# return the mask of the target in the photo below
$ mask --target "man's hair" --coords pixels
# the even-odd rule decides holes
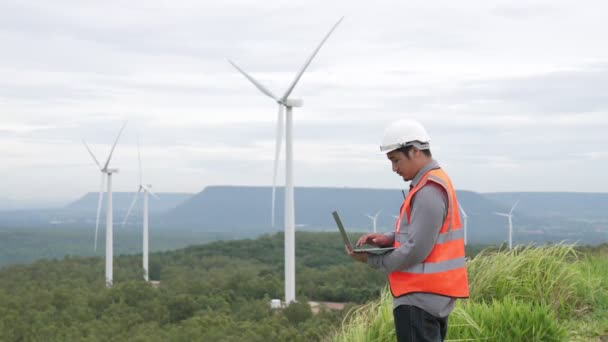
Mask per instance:
[[[412,145],[407,145],[409,146],[405,146],[398,149],[396,150],[401,152],[407,157],[405,158],[410,159],[409,155],[409,151],[415,146]],[[432,158],[432,154],[430,149],[421,149],[420,151],[426,156],[430,158]]]

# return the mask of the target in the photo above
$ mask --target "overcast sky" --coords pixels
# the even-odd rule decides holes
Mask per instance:
[[[17,199],[48,198],[71,199],[99,188],[99,172],[80,140],[85,139],[99,159],[105,159],[123,120],[129,120],[110,165],[121,170],[114,178],[115,191],[135,191],[137,184],[137,135],[141,141],[145,181],[159,192],[197,192],[209,185],[271,185],[277,104],[263,95],[226,61],[230,58],[273,91],[282,94],[313,49],[341,15],[346,17],[323,47],[291,95],[304,99],[304,107],[294,109],[295,186],[400,188],[404,186],[378,148],[385,125],[398,118],[411,117],[422,121],[432,137],[432,152],[451,176],[457,188],[483,192],[506,191],[608,191],[608,47],[606,43],[608,3],[604,1],[358,1],[160,1],[67,1],[0,1],[0,197]]]

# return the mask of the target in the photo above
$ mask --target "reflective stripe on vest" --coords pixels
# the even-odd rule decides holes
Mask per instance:
[[[421,274],[429,274],[442,272],[460,268],[465,266],[466,262],[464,257],[460,257],[448,260],[440,262],[432,263],[421,263],[400,271],[403,272]]]

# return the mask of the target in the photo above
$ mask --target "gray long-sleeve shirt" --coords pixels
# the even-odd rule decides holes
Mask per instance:
[[[388,274],[399,269],[403,269],[422,262],[431,252],[447,214],[448,200],[445,190],[439,185],[432,183],[427,183],[414,196],[411,203],[410,223],[408,224],[405,214],[401,221],[400,232],[408,238],[401,241],[408,241],[392,252],[380,255],[369,255],[368,264],[372,267],[383,271]],[[454,298],[429,293],[412,293],[403,296],[394,298],[393,303],[394,308],[401,305],[410,305],[418,307],[437,317],[446,317],[453,310],[455,303]],[[411,182],[411,188],[415,187],[420,181],[423,175],[430,170],[439,168],[438,163],[433,160],[419,171]],[[393,241],[395,232],[385,234]]]

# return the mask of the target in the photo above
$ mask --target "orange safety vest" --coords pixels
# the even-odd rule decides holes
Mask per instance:
[[[411,202],[415,194],[429,182],[436,183],[444,188],[448,197],[447,215],[441,228],[434,246],[430,253],[422,263],[410,266],[405,269],[392,272],[388,275],[390,288],[393,296],[398,297],[411,293],[421,292],[441,295],[456,298],[467,298],[469,294],[468,281],[466,267],[464,243],[464,234],[460,218],[456,194],[448,175],[441,169],[433,169],[424,174],[419,183],[410,191],[401,208],[399,217],[396,224],[396,231],[393,246],[398,248],[401,244],[406,241],[408,237],[401,237],[400,231],[401,221],[405,213],[409,224],[411,217]]]

